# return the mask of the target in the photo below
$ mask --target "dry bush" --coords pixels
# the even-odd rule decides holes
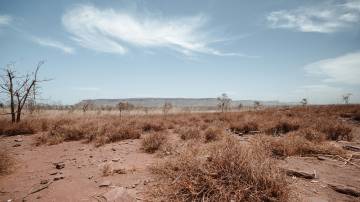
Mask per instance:
[[[206,143],[218,140],[222,138],[223,134],[223,130],[217,127],[211,127],[207,129],[206,130],[204,133],[204,138]]]
[[[113,164],[107,163],[103,165],[101,171],[102,172],[102,176],[107,177],[105,176],[109,176],[113,174],[113,169],[112,165]]]
[[[225,139],[224,140],[201,148],[199,145],[185,150],[180,155],[173,159],[168,159],[164,164],[159,165],[152,169],[154,173],[158,175],[162,181],[155,193],[155,197],[163,201],[287,201],[288,197],[288,187],[284,175],[277,167],[266,151],[260,147],[240,145],[235,139]]]
[[[201,137],[201,130],[200,132],[199,128],[193,127],[189,127],[191,128],[183,128],[178,131],[179,135],[180,133],[180,138],[183,140],[196,139],[200,139]]]
[[[12,159],[10,157],[6,151],[4,150],[0,150],[0,175],[8,174],[11,170],[13,163]]]
[[[34,128],[32,127],[32,123],[25,121],[18,123],[12,123],[8,121],[3,120],[1,121],[0,122],[0,135],[9,136],[21,135],[28,134],[34,134],[35,132]]]
[[[318,125],[319,130],[326,134],[328,140],[344,140],[351,141],[353,137],[351,133],[352,129],[344,124],[339,122],[332,122],[326,121],[328,122],[322,121],[324,122],[321,122],[319,126]]]
[[[283,120],[276,123],[275,124],[275,125],[265,130],[265,132],[272,135],[277,136],[281,134],[285,134],[289,132],[298,130],[300,126],[299,124],[290,122],[285,120]]]
[[[142,126],[142,130],[145,132],[155,131],[156,132],[161,131],[165,129],[164,123],[162,122],[144,122]]]
[[[237,121],[239,122],[230,123],[230,130],[235,133],[240,134],[246,134],[252,131],[257,131],[258,129],[258,125],[257,123],[253,121],[249,122],[243,122]]]
[[[149,153],[153,153],[159,149],[166,141],[167,139],[167,135],[166,137],[165,133],[153,133],[145,136],[145,137],[142,141],[142,148],[145,152]]]
[[[344,154],[344,150],[341,148],[331,144],[327,142],[316,143],[309,141],[304,137],[294,133],[281,137],[268,137],[264,139],[269,145],[268,146],[274,155],[279,157],[294,156],[296,155],[301,156],[305,156],[317,154],[326,154],[335,155]]]
[[[304,138],[312,142],[316,142],[319,143],[325,141],[327,138],[326,134],[320,131],[316,130],[312,128],[304,128],[306,129],[301,129],[299,132],[300,135],[306,137]]]

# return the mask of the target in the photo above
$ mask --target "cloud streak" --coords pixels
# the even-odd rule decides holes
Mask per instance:
[[[195,53],[207,54],[221,56],[247,56],[239,53],[226,53],[210,47],[211,41],[217,40],[207,35],[202,30],[207,22],[207,18],[202,15],[172,19],[162,17],[158,15],[149,14],[135,15],[131,13],[123,11],[116,11],[112,9],[106,9],[102,10],[92,6],[84,5],[80,5],[70,9],[63,15],[62,22],[67,31],[72,34],[72,39],[76,41],[80,45],[86,48],[102,52],[111,53],[124,54],[128,52],[131,47],[150,48],[168,48],[186,55],[191,55]]]
[[[311,75],[324,77],[324,82],[335,82],[347,84],[360,85],[360,52],[355,52],[336,57],[318,61],[307,65],[305,67],[306,72]]]
[[[294,30],[302,32],[332,33],[344,30],[360,24],[360,1],[356,0],[349,0],[342,4],[335,4],[330,2],[324,3],[320,5],[312,7],[303,7],[295,9],[289,10],[283,10],[271,12],[267,17],[267,20],[271,28],[278,28]]]
[[[0,15],[0,27],[3,26],[9,25],[10,24],[12,20],[11,16],[5,15]]]
[[[47,38],[43,38],[33,37],[32,40],[36,43],[42,46],[54,48],[62,51],[67,54],[73,54],[75,52],[73,48],[64,44],[61,42],[51,39]]]

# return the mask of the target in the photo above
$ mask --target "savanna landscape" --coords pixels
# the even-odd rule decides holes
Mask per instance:
[[[150,202],[154,201],[171,202],[347,202],[360,201],[360,0],[280,1],[242,0],[212,1],[119,0],[105,1],[88,0],[38,1],[0,0],[0,201],[9,202],[37,201],[42,202]]]

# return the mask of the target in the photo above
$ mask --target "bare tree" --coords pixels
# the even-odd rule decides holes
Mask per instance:
[[[90,104],[89,102],[84,102],[86,103],[83,103],[81,107],[82,107],[83,114],[84,113],[85,113],[89,110]]]
[[[303,105],[301,106],[305,106],[309,103],[308,102],[307,98],[304,98],[299,102]]]
[[[27,74],[23,76],[16,76],[17,72],[13,69],[15,64],[9,64],[4,70],[3,76],[1,74],[0,88],[1,92],[9,96],[10,102],[10,113],[12,122],[20,122],[21,118],[21,113],[23,108],[28,101],[29,97],[37,94],[35,86],[39,83],[43,81],[48,81],[46,80],[38,80],[37,78],[38,72],[40,68],[44,63],[44,61],[40,61],[37,66],[34,72],[30,74]]]
[[[167,115],[172,108],[173,108],[173,105],[169,102],[165,102],[162,108],[163,114],[166,115]]]
[[[240,103],[237,107],[240,112],[243,107],[243,104]]]
[[[350,93],[348,93],[344,95],[343,94],[342,98],[345,104],[349,104],[351,95],[353,94]]]
[[[260,101],[254,101],[254,109],[256,109],[260,107],[261,105]]]
[[[217,98],[218,102],[218,108],[221,109],[221,112],[224,112],[230,109],[231,101],[232,101],[231,98],[230,99],[226,93],[224,93],[219,97]]]

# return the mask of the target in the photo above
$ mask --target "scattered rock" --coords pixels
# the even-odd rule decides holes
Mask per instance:
[[[65,167],[65,163],[63,162],[57,162],[59,163],[54,163],[56,169],[63,169]]]
[[[48,180],[46,178],[45,180],[41,180],[40,183],[41,184],[47,184],[48,182]]]
[[[317,159],[321,161],[326,160],[326,157],[321,156],[317,156]]]
[[[111,185],[111,182],[108,180],[104,180],[106,181],[102,181],[99,185],[99,187],[107,187]]]
[[[150,180],[144,180],[143,184],[146,185],[150,183]]]
[[[23,139],[20,138],[18,139],[13,140],[16,142],[23,142]]]
[[[310,173],[312,174],[308,173],[299,171],[291,170],[286,170],[286,174],[289,176],[297,177],[301,178],[310,179],[315,179],[316,175],[315,173]]]
[[[113,151],[116,151],[116,149],[114,148],[110,149]]]
[[[20,147],[22,145],[20,144],[17,144],[13,145],[13,147]]]
[[[356,190],[351,187],[346,186],[342,185],[338,185],[331,184],[327,185],[332,189],[336,191],[337,192],[344,194],[349,195],[356,197],[360,197],[360,191]]]
[[[90,180],[95,176],[89,176],[88,179]]]
[[[92,154],[91,156],[90,154],[89,158],[93,158]]]
[[[78,167],[79,169],[83,167],[79,165]]]
[[[77,150],[82,151],[86,150],[84,149],[86,148],[80,148]]]
[[[112,159],[113,162],[119,162],[121,160],[119,159]]]
[[[348,150],[356,152],[360,152],[360,147],[349,145],[345,145],[342,147],[346,150]]]
[[[40,184],[36,185],[33,187],[32,188],[29,193],[28,195],[36,193],[47,188],[48,188],[51,183],[46,183],[48,184]]]
[[[56,177],[52,180],[56,181],[61,180],[65,178],[64,176],[58,176],[60,177]]]
[[[57,172],[54,172],[50,173],[50,175],[55,175],[59,173]]]
[[[123,168],[114,168],[113,171],[114,173],[119,174],[126,174],[126,170]]]

